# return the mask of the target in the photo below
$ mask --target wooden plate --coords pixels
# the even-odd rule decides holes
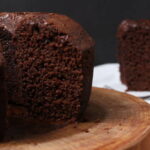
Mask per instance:
[[[97,88],[93,88],[92,93],[91,99],[87,111],[85,115],[86,121],[81,123],[70,125],[63,128],[51,131],[47,131],[39,134],[33,134],[32,137],[27,129],[24,133],[20,132],[20,136],[13,141],[7,142],[0,144],[0,150],[127,150],[149,150],[150,144],[150,106],[142,100],[132,96],[122,93],[111,90]],[[25,133],[30,135],[29,138],[23,139]],[[18,133],[12,132],[13,136],[17,136]]]

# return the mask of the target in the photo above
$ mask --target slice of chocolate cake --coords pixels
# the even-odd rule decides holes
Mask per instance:
[[[0,54],[0,141],[3,139],[6,128],[6,110],[7,100],[6,96],[5,81],[5,63],[4,58],[1,52]]]
[[[25,13],[0,13],[0,29],[3,52],[7,63],[7,87],[9,98],[9,115],[19,117],[38,120],[42,120],[50,122],[67,122],[74,121],[80,118],[86,107],[89,99],[91,88],[93,68],[94,43],[92,38],[87,33],[79,24],[66,16],[52,13],[32,13],[29,12]]]
[[[150,91],[150,20],[140,20],[136,21],[130,20],[124,20],[119,27],[118,34],[117,34],[119,46],[119,60],[120,66],[121,78],[122,82],[126,84],[128,88],[128,90],[143,91]]]

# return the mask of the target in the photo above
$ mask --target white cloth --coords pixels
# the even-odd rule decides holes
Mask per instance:
[[[126,92],[126,86],[121,83],[120,79],[119,64],[115,63],[110,63],[112,64],[107,64],[96,66],[94,69],[93,86],[97,87],[108,88],[123,92],[125,92],[135,96],[143,98],[143,99],[145,98],[146,103],[147,102],[150,103],[150,91],[144,91],[140,92],[134,91],[128,91]],[[148,97],[149,98],[146,98],[144,97]]]

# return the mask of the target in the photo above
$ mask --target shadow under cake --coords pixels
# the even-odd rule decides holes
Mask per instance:
[[[6,89],[5,78],[5,61],[1,51],[1,48],[0,51],[0,141],[3,140],[6,129],[6,108],[7,106],[6,107],[7,103]]]

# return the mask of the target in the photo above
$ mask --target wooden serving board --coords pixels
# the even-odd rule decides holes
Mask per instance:
[[[93,88],[92,90],[92,94],[88,109],[85,115],[86,121],[77,124],[73,124],[60,129],[50,131],[51,129],[46,131],[45,128],[41,129],[45,132],[35,133],[30,133],[35,129],[28,131],[28,127],[24,127],[24,132],[19,131],[19,138],[16,138],[18,133],[11,132],[15,139],[0,144],[0,150],[150,150],[150,105],[146,103],[142,100],[132,96],[122,93],[107,89]]]

